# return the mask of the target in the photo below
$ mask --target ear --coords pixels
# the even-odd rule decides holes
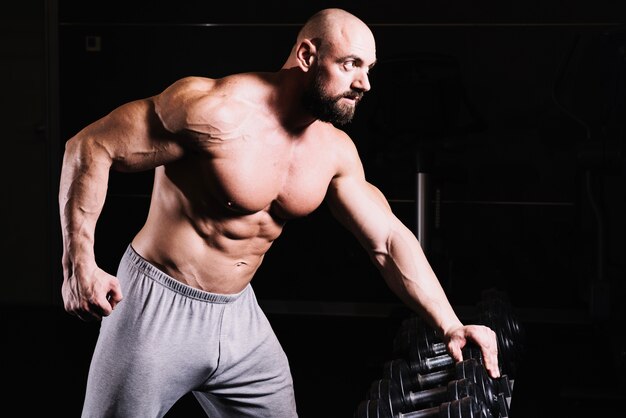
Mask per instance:
[[[307,39],[301,41],[296,50],[296,58],[298,65],[304,72],[308,72],[311,67],[315,61],[317,54],[317,48],[315,44]]]

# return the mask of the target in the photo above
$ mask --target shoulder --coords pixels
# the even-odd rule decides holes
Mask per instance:
[[[335,177],[351,175],[364,176],[362,164],[358,150],[352,138],[343,130],[336,127],[329,123],[321,122],[315,122],[319,124],[320,136],[323,140],[324,147],[328,152],[328,157],[332,158],[335,166]]]
[[[262,94],[265,83],[262,75],[257,73],[243,73],[228,76],[216,79],[211,78],[191,76],[179,79],[166,88],[162,93],[157,96],[161,101],[165,101],[173,99],[195,99],[202,98],[215,99],[234,98],[254,100],[259,94]]]
[[[188,76],[177,80],[165,89],[161,95],[161,96],[171,94],[183,94],[187,93],[191,91],[209,91],[219,80],[205,77],[192,76]]]
[[[254,73],[241,73],[215,79],[215,78],[192,76],[185,77],[177,80],[167,87],[158,97],[167,98],[173,96],[196,96],[200,94],[208,95],[219,93],[234,93],[239,90],[243,93],[248,88],[261,83],[261,76]]]
[[[239,74],[217,79],[198,77],[185,77],[174,82],[155,98],[155,109],[166,128],[172,132],[179,132],[225,122],[243,120],[257,101],[255,94],[259,95],[262,84],[257,76],[253,74]]]

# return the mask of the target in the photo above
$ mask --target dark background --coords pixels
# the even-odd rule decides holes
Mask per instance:
[[[610,416],[624,408],[626,366],[624,292],[624,143],[626,136],[626,6],[612,1],[426,1],[407,6],[402,2],[230,2],[220,5],[205,1],[97,2],[41,1],[16,3],[0,16],[2,94],[1,103],[4,138],[1,258],[5,273],[0,289],[3,375],[10,390],[2,394],[3,405],[18,408],[20,417],[54,412],[62,416],[79,416],[89,359],[97,333],[97,324],[81,322],[63,311],[61,298],[60,231],[56,198],[63,143],[81,128],[126,101],[156,94],[175,80],[186,75],[218,77],[238,71],[277,71],[285,60],[301,24],[318,9],[336,6],[348,9],[370,25],[376,37],[379,63],[372,73],[373,90],[361,104],[354,122],[346,128],[358,147],[369,179],[385,193],[395,213],[416,232],[416,172],[428,177],[426,252],[461,320],[472,322],[482,291],[493,288],[506,292],[526,333],[523,362],[516,377],[511,417]],[[322,207],[308,217],[289,223],[252,283],[291,361],[301,417],[350,417],[373,379],[380,378],[382,363],[391,359],[392,340],[399,323],[407,315],[358,244]],[[111,173],[108,199],[97,229],[96,252],[100,266],[113,273],[123,251],[145,218],[153,173],[136,174]],[[167,416],[202,416],[192,399],[184,397]]]

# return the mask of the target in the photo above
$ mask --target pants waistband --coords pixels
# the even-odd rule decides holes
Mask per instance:
[[[138,270],[151,279],[174,291],[187,297],[212,303],[232,303],[249,290],[250,283],[241,292],[234,294],[221,294],[209,292],[194,288],[179,281],[163,272],[140,255],[133,249],[132,245],[129,245],[124,255],[124,258],[130,266]]]

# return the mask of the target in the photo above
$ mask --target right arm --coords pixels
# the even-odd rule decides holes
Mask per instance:
[[[87,126],[67,142],[61,172],[59,199],[63,245],[63,256],[62,261],[64,277],[62,293],[66,310],[84,320],[101,318],[109,315],[122,296],[117,278],[104,272],[96,265],[94,251],[94,235],[97,222],[104,204],[108,183],[109,169],[131,172],[151,169],[182,157],[185,152],[176,135],[166,129],[155,107],[159,96],[128,103],[119,107],[103,118]]]

